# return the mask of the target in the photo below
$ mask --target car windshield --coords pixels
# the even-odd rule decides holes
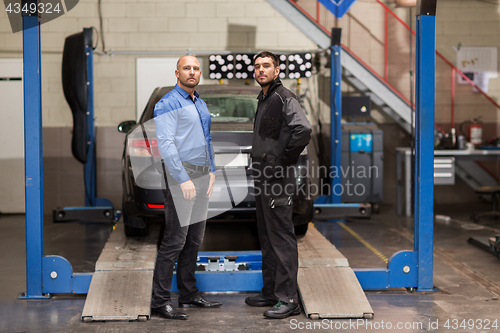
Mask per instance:
[[[210,113],[212,122],[253,122],[258,102],[255,95],[215,94],[203,94],[202,98],[206,103]]]

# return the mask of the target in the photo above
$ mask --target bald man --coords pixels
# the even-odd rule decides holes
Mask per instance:
[[[209,199],[212,193],[215,176],[214,154],[210,132],[211,118],[207,107],[195,89],[201,78],[201,69],[198,60],[192,56],[183,56],[178,60],[175,72],[177,83],[174,89],[161,98],[155,106],[154,112],[158,147],[162,158],[165,178],[165,228],[164,237],[157,254],[153,282],[153,295],[151,305],[152,314],[168,319],[187,319],[187,315],[179,311],[173,306],[170,293],[175,263],[177,259],[177,285],[179,292],[178,307],[219,307],[222,303],[206,301],[199,293],[196,283],[195,274],[198,250],[204,236]]]

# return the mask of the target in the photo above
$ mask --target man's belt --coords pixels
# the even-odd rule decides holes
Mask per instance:
[[[201,166],[192,164],[188,162],[182,162],[182,165],[186,168],[187,168],[196,172],[200,172],[204,174],[207,174],[210,170],[210,166]]]

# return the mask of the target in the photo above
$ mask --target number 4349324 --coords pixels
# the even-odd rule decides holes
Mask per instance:
[[[20,3],[9,3],[6,8],[6,12],[10,14],[15,13],[13,14],[18,14],[22,12],[26,14],[30,13],[31,14],[39,13],[40,14],[52,14],[56,13],[59,14],[62,10],[58,0],[55,6],[49,2],[45,3],[41,2],[37,4],[38,3],[30,3],[29,6],[26,2],[22,7]]]
[[[458,328],[474,330],[477,329],[487,329],[485,330],[494,329],[498,329],[498,325],[497,320],[492,321],[488,319],[464,319],[461,321],[458,319],[448,319],[443,326],[448,329],[458,329]]]

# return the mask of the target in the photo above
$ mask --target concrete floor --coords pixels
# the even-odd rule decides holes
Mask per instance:
[[[472,236],[492,236],[500,233],[500,220],[484,220],[479,227],[470,224],[468,216],[474,210],[488,210],[488,204],[475,207],[436,207],[434,212],[451,216],[464,223],[435,223],[434,283],[440,292],[424,294],[403,289],[365,292],[375,314],[375,319],[358,321],[353,320],[313,321],[306,318],[303,314],[282,320],[267,320],[261,315],[265,308],[253,308],[243,304],[247,293],[206,295],[208,299],[221,301],[224,305],[218,309],[186,309],[190,319],[186,321],[171,321],[153,317],[148,322],[103,322],[83,323],[80,318],[85,300],[85,295],[56,295],[47,300],[17,300],[17,295],[25,290],[25,224],[23,215],[0,216],[0,326],[0,332],[155,332],[164,330],[178,332],[286,332],[294,330],[358,332],[385,332],[390,330],[405,332],[485,332],[500,331],[500,263],[498,258],[467,243],[467,239]],[[396,216],[393,208],[382,206],[381,213],[368,220],[349,221],[347,225],[359,236],[354,236],[336,223],[315,223],[316,228],[335,245],[348,259],[352,268],[375,267],[385,267],[383,256],[388,258],[396,251],[413,249],[413,219]],[[110,232],[110,226],[99,224],[54,224],[47,215],[45,225],[45,254],[65,256],[72,264],[75,272],[93,271],[94,265]],[[254,224],[211,223],[208,227],[202,250],[247,250],[258,249],[257,233]],[[372,245],[372,250],[360,242],[360,238]],[[376,255],[373,248],[383,255]]]

